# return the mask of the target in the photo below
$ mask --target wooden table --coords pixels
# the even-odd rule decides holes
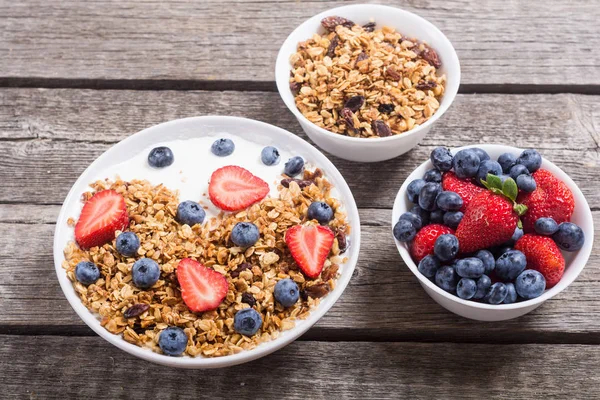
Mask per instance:
[[[455,45],[462,64],[463,80],[457,100],[419,147],[397,159],[369,166],[331,157],[351,186],[360,209],[363,234],[362,250],[356,273],[341,299],[313,329],[288,347],[253,363],[226,369],[207,371],[174,370],[141,361],[109,345],[80,321],[63,296],[55,276],[52,251],[54,225],[60,205],[74,181],[93,160],[113,144],[144,127],[176,118],[210,114],[243,116],[271,123],[304,136],[299,125],[280,99],[273,80],[276,51],[290,31],[308,17],[346,1],[179,0],[75,1],[0,1],[0,345],[0,398],[53,398],[286,398],[599,398],[600,381],[600,234],[586,269],[568,289],[527,316],[508,322],[483,323],[466,320],[444,310],[428,297],[402,261],[390,236],[391,208],[395,194],[411,170],[437,145],[457,146],[469,143],[500,143],[536,148],[566,171],[582,189],[592,209],[596,226],[600,226],[600,50],[600,12],[595,2],[584,0],[471,1],[465,0],[387,1],[423,15],[442,29]]]

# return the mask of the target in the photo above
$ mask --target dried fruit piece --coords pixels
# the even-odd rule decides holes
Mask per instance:
[[[434,50],[428,46],[427,47],[426,44],[424,49],[421,53],[421,57],[431,65],[437,68],[439,68],[441,65],[438,55],[435,50]]]
[[[372,122],[372,126],[374,133],[380,137],[387,137],[392,135],[391,129],[389,127],[384,121],[380,120],[377,120]]]
[[[331,264],[330,266],[325,268],[322,273],[322,280],[326,282],[330,280],[331,279],[335,278],[339,269],[339,265],[335,264]]]
[[[290,89],[293,95],[295,95],[300,91],[301,85],[300,83],[296,82],[291,82],[290,85]]]
[[[340,114],[347,125],[348,129],[353,131],[358,134],[358,129],[354,126],[354,122],[353,117],[354,113],[348,108],[343,108]]]
[[[337,16],[330,16],[322,19],[321,24],[324,28],[331,32],[335,32],[336,26],[341,25],[350,28],[355,25],[355,23],[345,18]]]
[[[256,304],[256,300],[252,294],[248,292],[244,292],[246,293],[243,293],[241,299],[242,303],[246,303],[247,304],[251,307],[254,307]]]
[[[348,99],[345,104],[344,107],[354,112],[358,111],[363,105],[365,101],[365,97],[358,95],[360,96],[354,96]]]
[[[281,183],[283,187],[288,188],[291,182],[296,182],[301,189],[302,189],[311,185],[315,182],[311,180],[303,180],[292,178],[286,178],[281,180]]]
[[[385,72],[387,76],[391,79],[396,81],[400,81],[402,79],[402,75],[398,72],[396,70],[393,66],[388,66]]]
[[[378,110],[380,113],[389,114],[394,111],[395,107],[393,104],[381,104],[378,106]]]
[[[236,270],[234,270],[230,272],[230,276],[233,278],[238,278],[241,272],[245,270],[248,270],[252,268],[252,265],[248,263],[243,263],[239,265],[238,265]]]
[[[328,48],[327,52],[327,56],[328,56],[331,58],[335,57],[335,50],[339,44],[339,38],[336,34],[332,39]]]
[[[139,316],[150,308],[148,304],[147,304],[139,303],[141,304],[136,304],[126,310],[123,314],[124,318],[131,318]]]
[[[310,297],[314,299],[323,297],[329,293],[330,289],[329,284],[325,283],[321,283],[308,287],[301,291],[301,296],[305,301]]]
[[[363,50],[358,56],[356,60],[356,63],[360,62],[369,58],[367,54]]]
[[[370,22],[362,26],[363,29],[368,32],[373,32],[375,30],[376,24],[375,22]]]
[[[432,81],[425,81],[427,82],[421,81],[416,86],[417,89],[422,90],[429,90],[434,88],[437,87],[437,83]]]

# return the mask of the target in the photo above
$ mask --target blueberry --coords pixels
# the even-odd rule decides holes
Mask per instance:
[[[507,283],[505,284],[507,291],[507,295],[503,302],[505,304],[511,304],[516,302],[517,298],[517,293],[515,287],[513,283]]]
[[[498,278],[504,281],[512,281],[525,269],[527,264],[525,255],[521,251],[515,250],[510,250],[503,253],[496,261],[495,273]]]
[[[421,190],[426,183],[423,179],[418,179],[414,180],[408,185],[407,190],[407,195],[409,200],[413,203],[418,203],[418,197]]]
[[[401,215],[399,219],[402,220],[406,220],[412,223],[412,224],[418,232],[423,226],[423,222],[422,219],[419,215],[411,213],[412,212],[406,212]]]
[[[465,149],[459,151],[454,157],[453,162],[453,166],[456,176],[462,179],[467,178],[473,177],[477,174],[479,167],[481,161],[477,153],[471,149]]]
[[[525,192],[530,193],[534,191],[536,189],[537,185],[533,177],[529,175],[522,174],[517,177],[516,181],[518,189],[519,189]]]
[[[434,253],[440,260],[445,261],[450,261],[454,259],[458,253],[459,249],[459,242],[455,235],[451,234],[443,234],[438,237],[435,242],[434,247]]]
[[[169,166],[174,163],[174,156],[170,148],[163,146],[153,148],[150,152],[148,156],[148,162],[151,167],[157,168],[161,168]]]
[[[543,275],[539,272],[535,270],[527,269],[518,276],[515,281],[515,287],[517,294],[521,297],[525,299],[532,299],[540,296],[544,292],[546,285],[546,281]]]
[[[299,156],[296,156],[291,158],[285,163],[284,168],[284,173],[290,177],[293,177],[301,173],[304,169],[304,162],[303,158]]]
[[[476,299],[483,299],[488,290],[492,284],[491,279],[486,275],[482,275],[477,281],[477,291],[473,298]]]
[[[482,180],[487,180],[487,175],[490,174],[498,176],[502,175],[502,169],[499,163],[495,161],[491,160],[486,160],[481,162],[476,177],[476,181],[479,185]]]
[[[435,168],[442,172],[449,171],[452,167],[452,163],[453,157],[449,149],[442,147],[436,147],[431,153],[430,157],[431,161]]]
[[[484,302],[491,304],[499,304],[503,302],[507,296],[508,292],[505,284],[500,282],[492,284],[484,297]]]
[[[494,270],[495,266],[495,259],[493,255],[490,251],[486,250],[479,250],[476,254],[475,252],[475,257],[479,259],[483,262],[484,268],[484,274],[488,275]]]
[[[516,181],[519,175],[528,175],[530,174],[527,168],[527,167],[524,166],[520,164],[515,164],[511,169],[509,173],[510,177],[514,180]]]
[[[424,226],[428,225],[430,221],[430,213],[427,211],[423,209],[418,205],[414,205],[409,212],[413,214],[417,215],[421,218],[423,225]]]
[[[420,261],[418,265],[418,269],[422,274],[428,278],[433,278],[440,266],[440,262],[434,255],[428,255]]]
[[[310,220],[317,220],[321,224],[326,224],[333,219],[334,213],[331,207],[327,203],[323,202],[312,202],[308,208],[307,215]]]
[[[500,165],[504,173],[507,174],[509,173],[511,168],[516,164],[517,158],[517,157],[510,153],[504,153],[498,157],[498,162]]]
[[[474,147],[469,149],[477,154],[480,160],[480,162],[491,159],[488,153],[482,149],[477,147]]]
[[[267,146],[262,149],[261,154],[261,160],[265,165],[270,166],[279,164],[281,158],[278,149],[272,146]]]
[[[399,241],[403,242],[407,242],[411,240],[415,237],[416,233],[416,229],[413,224],[409,221],[405,219],[400,219],[395,225],[393,229],[393,234],[395,238]]]
[[[557,243],[558,247],[566,251],[572,252],[581,249],[585,241],[584,233],[580,227],[573,223],[569,222],[563,222],[558,226],[558,230],[552,235],[553,240]]]
[[[482,260],[478,258],[474,257],[469,257],[467,258],[461,259],[456,262],[456,272],[460,277],[467,278],[478,278],[482,276],[485,272],[485,268]]]
[[[477,283],[472,279],[466,278],[462,278],[458,283],[456,291],[458,296],[459,297],[466,300],[473,298],[477,291]]]
[[[426,172],[423,178],[425,182],[435,182],[440,183],[442,179],[442,176],[441,172],[436,169],[431,169]]]
[[[260,328],[262,324],[262,318],[260,314],[253,308],[247,308],[239,311],[235,314],[234,319],[234,330],[239,333],[246,336],[253,336]]]
[[[187,201],[181,202],[178,206],[176,215],[175,219],[181,224],[186,224],[192,226],[196,224],[200,224],[204,221],[206,214],[204,209],[197,203],[188,199]]]
[[[443,266],[436,271],[435,278],[435,282],[439,287],[448,292],[452,292],[456,289],[458,278],[454,268],[451,266]]]
[[[182,354],[185,350],[187,346],[188,341],[188,337],[182,329],[178,327],[168,327],[161,332],[159,336],[159,346],[163,352],[165,354],[169,356],[178,356]]]
[[[93,263],[89,261],[81,261],[76,265],[75,272],[76,279],[81,283],[86,286],[96,282],[100,277],[100,272],[97,266]]]
[[[418,199],[418,203],[420,207],[426,210],[431,211],[435,209],[436,205],[436,199],[438,194],[442,191],[442,187],[439,183],[431,182],[427,182],[422,188],[419,194]]]
[[[430,223],[435,224],[442,224],[445,213],[443,210],[437,209],[430,213]]]
[[[290,278],[286,278],[281,280],[276,283],[274,290],[274,296],[276,301],[280,303],[284,307],[289,307],[293,305],[298,301],[299,295],[299,289],[297,284]]]
[[[238,222],[233,228],[231,232],[231,239],[234,244],[240,247],[249,247],[255,244],[258,240],[260,235],[258,227],[252,223],[246,222]]]
[[[511,236],[510,242],[512,242],[512,244],[516,243],[524,234],[524,232],[522,228],[516,227],[512,237]]]
[[[443,223],[447,226],[453,229],[456,229],[461,221],[464,215],[461,211],[449,211],[445,213],[444,214],[443,219]]]
[[[517,160],[517,164],[523,165],[527,168],[530,173],[537,171],[541,167],[542,161],[542,157],[537,151],[532,149],[529,149],[522,152],[522,153]]]
[[[116,250],[122,255],[126,257],[131,257],[135,256],[140,245],[140,241],[138,237],[135,233],[127,231],[129,232],[121,232],[116,239]]]
[[[456,211],[461,209],[463,205],[463,201],[461,197],[457,193],[449,191],[443,191],[436,197],[436,203],[439,208],[445,211]]]
[[[538,234],[543,235],[549,236],[554,234],[558,229],[558,225],[554,219],[549,217],[544,217],[537,219],[534,226],[535,230]]]
[[[141,258],[135,262],[132,268],[132,278],[133,284],[137,287],[141,289],[146,289],[152,287],[158,280],[160,276],[160,268],[158,264],[154,260],[147,258]]]
[[[222,138],[217,140],[212,144],[211,148],[211,152],[216,156],[223,157],[231,155],[235,151],[235,146],[234,142],[230,139]]]
[[[498,258],[508,251],[514,250],[513,249],[512,245],[505,244],[503,245],[491,248],[490,249],[494,255]]]

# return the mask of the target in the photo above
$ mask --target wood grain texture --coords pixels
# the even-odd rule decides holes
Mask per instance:
[[[600,383],[600,347],[580,345],[489,345],[459,344],[332,342],[296,342],[273,354],[245,365],[209,371],[177,370],[140,361],[96,337],[88,338],[0,336],[0,359],[12,361],[3,365],[3,396],[10,398],[37,398],[50,399],[83,398],[148,399],[148,394],[157,399],[283,398],[290,399],[429,399],[433,398],[490,399],[597,399],[597,388]]]
[[[224,2],[219,0],[163,2],[147,0],[81,2],[73,0],[57,2],[31,0],[0,3],[0,78],[41,78],[47,80],[89,81],[90,86],[101,80],[171,81],[172,86],[184,87],[192,81],[240,81],[236,87],[243,88],[245,82],[263,82],[272,87],[275,58],[281,44],[292,30],[309,17],[336,6],[354,3],[356,1],[281,1],[257,0]],[[465,0],[399,2],[388,0],[381,3],[403,7],[424,17],[439,27],[451,40],[461,60],[463,84],[514,85],[597,85],[600,80],[600,54],[596,50],[600,45],[600,27],[597,23],[597,6],[593,1],[581,0],[567,2],[535,0],[473,2]]]
[[[285,108],[277,93],[260,92],[148,91],[110,91],[58,89],[0,89],[0,157],[3,161],[0,176],[5,190],[0,192],[0,202],[20,202],[50,204],[60,204],[77,178],[92,161],[113,144],[133,133],[151,125],[172,119],[197,115],[224,114],[254,118],[285,128],[306,138],[294,117]],[[419,147],[399,158],[376,164],[359,164],[331,157],[348,182],[360,208],[390,208],[399,187],[413,169],[427,158],[433,146],[459,146],[469,143],[500,143],[539,148],[543,155],[565,170],[580,187],[593,208],[600,207],[600,195],[595,177],[600,175],[600,160],[596,127],[600,126],[600,97],[568,94],[554,95],[459,95],[451,108],[435,126]]]
[[[358,340],[403,340],[468,341],[492,343],[535,342],[567,342],[600,343],[600,302],[597,297],[600,268],[600,252],[595,250],[582,274],[569,288],[530,314],[516,320],[496,323],[485,323],[470,321],[454,315],[442,308],[429,298],[400,257],[391,236],[391,210],[362,209],[360,213],[363,224],[361,252],[355,275],[341,298],[319,323],[303,339]],[[53,225],[33,222],[29,216],[37,213],[37,206],[29,205],[18,206],[10,205],[13,216],[22,215],[25,223],[0,223],[0,265],[0,312],[0,332],[74,334],[91,334],[68,304],[56,280],[52,255]],[[58,214],[58,206],[47,206],[44,215]],[[594,212],[595,226],[600,226],[600,212]],[[26,252],[21,250],[23,237],[28,237]],[[595,248],[600,249],[600,235],[596,234]],[[0,215],[5,215],[5,205],[0,205]]]

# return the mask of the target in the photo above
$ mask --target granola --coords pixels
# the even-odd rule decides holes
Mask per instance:
[[[130,221],[128,229],[140,238],[141,244],[135,257],[125,257],[116,250],[114,240],[102,246],[83,251],[75,242],[69,242],[64,251],[65,259],[63,266],[82,302],[92,312],[98,314],[103,327],[112,333],[121,335],[125,341],[160,352],[158,341],[161,331],[171,326],[182,327],[188,339],[185,355],[212,357],[229,355],[254,348],[261,343],[278,337],[282,331],[292,329],[297,319],[304,319],[335,286],[340,266],[348,260],[343,254],[347,246],[346,237],[350,231],[345,212],[339,200],[331,196],[331,185],[318,169],[313,172],[305,171],[301,180],[284,179],[277,187],[279,196],[266,198],[243,211],[235,213],[221,213],[202,224],[192,226],[179,224],[175,218],[179,201],[177,193],[162,185],[154,186],[145,180],[100,180],[91,185],[92,190],[81,197],[84,202],[100,191],[111,189],[124,196]],[[334,211],[334,217],[329,226],[337,235],[321,275],[315,279],[307,279],[299,269],[284,241],[285,232],[289,227],[300,224],[317,224],[306,219],[307,207],[314,201],[325,201]],[[224,300],[216,310],[202,313],[192,313],[183,301],[175,272],[179,261],[185,258],[191,258],[224,275],[228,283],[228,291]],[[151,288],[144,290],[133,285],[131,270],[137,256],[154,259],[161,266],[160,278]],[[238,310],[253,307],[262,315],[263,323],[259,331],[251,337],[236,333],[233,326],[234,316]],[[247,249],[234,246],[229,237],[235,224],[243,221],[253,222],[260,229],[260,240]],[[273,292],[276,282],[289,277],[299,285],[301,296],[297,303],[290,307],[284,308],[274,300]],[[101,271],[100,279],[86,287],[76,279],[75,268],[80,261],[92,261]],[[68,224],[73,225],[75,221],[70,218]]]
[[[332,132],[354,137],[371,138],[402,134],[424,123],[439,109],[446,82],[446,76],[439,73],[440,61],[436,52],[425,43],[404,36],[393,28],[386,26],[376,30],[373,22],[362,27],[342,17],[327,17],[321,22],[326,31],[324,35],[315,33],[312,38],[297,45],[297,52],[290,57],[291,66],[290,88],[295,97],[296,106],[309,121]]]

